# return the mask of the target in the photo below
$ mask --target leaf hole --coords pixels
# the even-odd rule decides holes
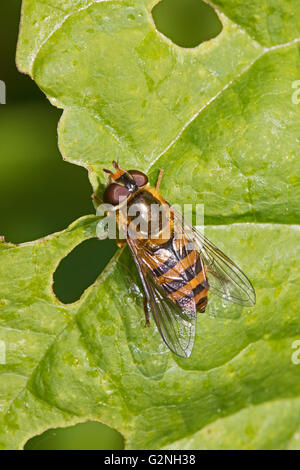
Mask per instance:
[[[152,16],[157,29],[164,35],[170,39],[178,46],[186,48],[193,48],[205,41],[212,39],[219,35],[222,30],[222,24],[213,8],[202,0],[162,0],[154,6],[152,10]]]
[[[24,447],[25,450],[124,450],[124,440],[121,434],[115,430],[101,423],[95,422],[87,422],[64,428],[50,429],[43,433],[28,440]]]
[[[53,288],[56,297],[62,302],[66,304],[77,301],[88,287],[93,284],[113,255],[117,248],[115,241],[108,239],[100,241],[96,237],[83,242],[72,250],[66,257],[62,259],[53,276],[54,283]]]

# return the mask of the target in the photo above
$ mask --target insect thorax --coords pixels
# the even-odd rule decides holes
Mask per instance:
[[[127,214],[121,213],[121,209],[120,212],[119,219],[123,221],[127,227],[128,236],[132,239],[136,238],[141,240],[145,240],[145,243],[157,245],[158,244],[164,243],[173,236],[173,225],[170,221],[170,213],[168,205],[160,200],[148,190],[146,189],[140,191],[129,200],[127,204]]]

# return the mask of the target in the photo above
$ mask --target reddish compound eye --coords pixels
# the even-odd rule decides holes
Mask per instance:
[[[118,205],[120,201],[118,200],[122,197],[127,197],[130,193],[128,189],[115,183],[111,183],[105,190],[103,196],[103,201],[110,204],[114,205]]]
[[[145,174],[140,171],[136,170],[129,170],[128,172],[134,179],[138,187],[140,187],[146,185],[148,182],[148,178]]]

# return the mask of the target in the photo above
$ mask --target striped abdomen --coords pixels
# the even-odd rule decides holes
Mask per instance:
[[[204,268],[198,252],[194,249],[188,250],[186,245],[187,241],[183,239],[177,239],[171,238],[169,241],[155,251],[155,257],[157,265],[152,267],[152,272],[156,280],[163,288],[167,295],[181,307],[194,299],[197,312],[204,312],[207,302],[208,282],[207,284]]]

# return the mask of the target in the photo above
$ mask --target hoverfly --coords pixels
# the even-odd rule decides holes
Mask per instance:
[[[116,162],[112,162],[115,171],[104,169],[110,176],[103,198],[104,202],[113,205],[119,228],[125,226],[125,239],[117,244],[121,246],[127,242],[132,254],[140,276],[145,293],[145,311],[146,325],[150,326],[149,309],[164,341],[171,351],[181,357],[189,357],[194,344],[197,312],[204,312],[208,301],[207,294],[211,292],[229,301],[245,306],[254,306],[256,301],[255,291],[250,281],[240,268],[185,220],[163,198],[159,193],[159,186],[163,173],[161,169],[155,189],[149,185],[147,176],[139,170],[124,171]],[[144,229],[137,230],[135,238],[131,235],[129,229],[132,219],[129,215],[130,209],[134,204],[138,207],[142,220],[146,220],[147,228],[151,219],[151,208],[154,204],[159,207],[159,220],[154,234]],[[124,215],[122,208],[126,202],[128,212]]]

